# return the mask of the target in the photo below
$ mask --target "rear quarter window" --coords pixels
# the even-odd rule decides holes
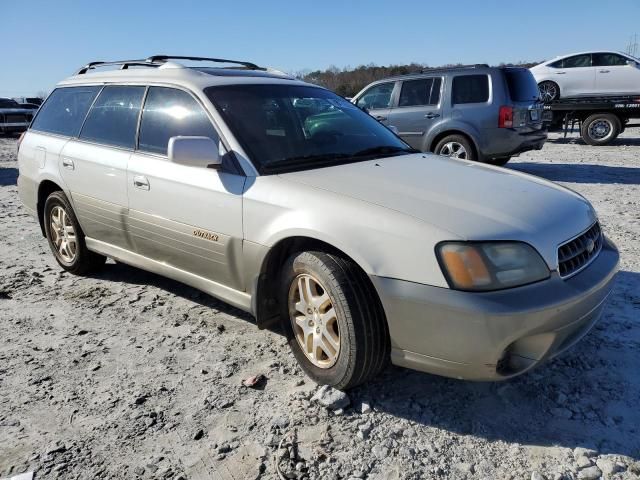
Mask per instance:
[[[42,105],[35,119],[32,124],[31,129],[37,131],[74,137],[78,136],[83,123],[89,109],[96,96],[100,90],[101,86],[87,86],[85,87],[69,87],[59,88],[52,92],[45,103]]]
[[[539,99],[539,90],[534,77],[529,70],[523,69],[505,69],[504,73],[511,100],[517,102],[535,101]]]
[[[489,83],[487,75],[461,75],[454,77],[452,88],[452,104],[484,103],[488,101],[489,97]]]

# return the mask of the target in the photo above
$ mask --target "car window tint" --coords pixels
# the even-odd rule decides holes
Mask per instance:
[[[592,55],[593,66],[623,66],[627,65],[627,58],[621,55],[613,53],[596,53]]]
[[[107,86],[102,91],[91,108],[81,132],[80,138],[103,144],[127,148],[134,148],[135,142],[137,123],[145,87],[139,86]]]
[[[434,78],[427,78],[425,79],[404,81],[402,85],[399,101],[399,106],[413,106],[430,105],[434,104],[432,92],[434,85]],[[439,91],[439,82],[437,87]],[[437,104],[437,98],[435,102]]]
[[[453,81],[452,96],[452,104],[481,103],[488,101],[489,97],[489,92],[488,75],[464,75],[454,77]]]
[[[372,87],[363,94],[357,101],[357,105],[362,108],[372,109],[389,108],[391,104],[391,98],[394,86],[394,83],[384,83]]]
[[[63,135],[74,137],[79,134],[83,122],[90,107],[101,87],[97,86],[89,86],[85,87],[72,87],[60,88],[51,93],[47,100],[41,107],[33,123],[31,128],[38,131]]]
[[[184,91],[176,89],[163,87],[150,87],[143,110],[140,128],[138,149],[144,151],[166,155],[169,139],[174,136],[206,136],[217,142],[219,137],[202,107],[191,95]]]
[[[563,68],[570,68],[587,67],[591,67],[591,54],[582,54],[566,58],[563,61]]]

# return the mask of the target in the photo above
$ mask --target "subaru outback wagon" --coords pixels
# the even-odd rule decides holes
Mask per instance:
[[[520,374],[571,346],[597,322],[612,286],[618,263],[618,251],[604,235],[590,202],[574,192],[538,178],[479,163],[416,152],[384,126],[351,103],[329,91],[249,63],[211,59],[157,56],[145,60],[117,62],[118,71],[101,68],[111,64],[90,64],[60,84],[48,97],[19,145],[19,194],[26,207],[35,215],[59,265],[71,273],[84,274],[103,265],[107,257],[178,280],[217,297],[254,315],[260,328],[281,326],[303,370],[318,382],[346,389],[372,378],[388,363],[462,379],[497,380]]]
[[[357,105],[366,110],[383,124],[395,127],[400,137],[414,148],[426,152],[500,165],[506,164],[511,157],[527,151],[542,149],[548,135],[543,125],[542,110],[538,88],[532,74],[526,68],[512,67],[490,67],[485,64],[452,68],[426,70],[422,73],[400,76],[377,81],[367,86],[351,100]]]

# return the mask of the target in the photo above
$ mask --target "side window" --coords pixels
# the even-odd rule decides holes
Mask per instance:
[[[372,109],[389,108],[391,105],[391,98],[394,87],[394,82],[389,83],[385,83],[374,86],[365,92],[363,96],[358,99],[357,106],[363,108]]]
[[[34,130],[74,137],[78,135],[88,111],[93,101],[100,90],[100,86],[90,86],[86,87],[71,87],[59,88],[52,92],[45,103],[40,109],[31,127]]]
[[[134,148],[137,123],[145,87],[139,86],[107,86],[101,92],[90,111],[80,134],[80,138],[104,144],[127,148]]]
[[[563,68],[570,68],[587,67],[591,67],[591,54],[582,54],[566,58],[563,61]]]
[[[452,95],[452,104],[481,103],[487,102],[489,98],[489,90],[488,75],[462,75],[453,78]]]
[[[627,65],[627,58],[617,54],[613,53],[596,53],[592,55],[593,66],[623,66]]]
[[[408,106],[412,106],[433,105],[437,104],[439,100],[439,96],[441,80],[440,78],[426,78],[428,79],[412,80],[403,82],[400,94],[399,103],[399,107]]]
[[[218,136],[205,112],[198,102],[189,94],[181,90],[163,87],[150,87],[143,110],[140,128],[138,150],[166,155],[169,139],[174,136],[207,136],[218,142]]]
[[[564,59],[560,59],[548,65],[548,67],[555,68],[563,68],[564,63]]]

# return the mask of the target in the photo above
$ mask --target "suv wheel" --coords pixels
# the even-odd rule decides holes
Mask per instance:
[[[560,90],[559,85],[552,81],[542,81],[538,86],[541,98],[543,102],[548,102],[556,100],[560,98]]]
[[[50,247],[58,263],[66,270],[75,274],[84,274],[96,269],[105,263],[106,257],[90,251],[86,248],[85,238],[71,206],[63,192],[57,191],[50,194],[45,203],[44,210],[44,222],[46,236]]]
[[[468,139],[461,135],[449,135],[438,142],[435,148],[435,153],[445,156],[456,158],[471,160],[475,160],[473,147]]]
[[[336,255],[322,252],[303,252],[295,254],[286,262],[282,276],[280,295],[284,328],[292,351],[306,374],[318,383],[330,385],[339,389],[348,389],[367,381],[380,372],[389,359],[390,347],[386,321],[381,304],[366,275],[352,261]]]
[[[621,133],[622,125],[620,120],[616,115],[610,114],[595,114],[588,117],[582,122],[581,129],[581,135],[584,141],[588,144],[597,146],[607,144],[616,138]]]

